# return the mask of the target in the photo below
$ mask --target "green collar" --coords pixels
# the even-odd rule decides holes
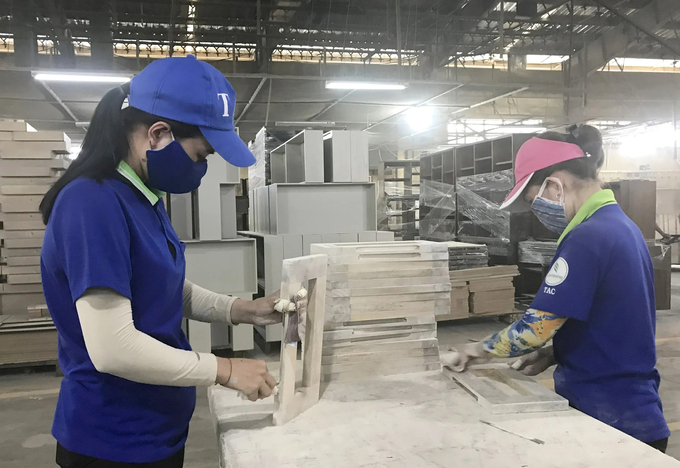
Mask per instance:
[[[589,218],[598,210],[604,206],[615,204],[617,204],[613,193],[610,189],[606,189],[597,192],[588,199],[579,210],[561,235],[558,241],[558,244],[562,242],[566,235],[577,226]]]
[[[152,205],[155,205],[165,194],[164,192],[149,188],[144,183],[129,165],[125,161],[121,161],[116,171],[123,176],[147,198]]]

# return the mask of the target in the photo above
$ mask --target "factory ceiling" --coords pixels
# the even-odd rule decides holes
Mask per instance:
[[[31,77],[36,71],[55,70],[134,74],[156,57],[191,54],[215,64],[230,79],[239,97],[237,116],[241,136],[249,141],[263,124],[284,134],[307,127],[364,129],[370,132],[372,149],[426,149],[451,143],[451,123],[461,119],[501,119],[510,123],[538,119],[548,128],[590,120],[663,121],[671,118],[679,82],[675,60],[680,58],[680,3],[675,0],[551,0],[547,1],[451,0],[302,0],[198,1],[162,0],[151,1],[5,0],[0,5],[0,117],[27,119],[35,128],[64,130],[76,141],[82,138],[93,109],[111,83],[43,83]],[[327,82],[337,80],[404,84],[404,90],[367,90],[327,89]],[[410,126],[408,116],[416,109],[429,112],[427,128]]]

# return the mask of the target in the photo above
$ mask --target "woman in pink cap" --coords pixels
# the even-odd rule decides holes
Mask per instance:
[[[518,152],[515,164],[515,186],[500,208],[512,211],[531,210],[545,226],[560,235],[553,263],[529,310],[516,323],[478,343],[473,343],[443,360],[455,370],[463,371],[467,365],[495,357],[518,358],[510,365],[526,375],[536,375],[555,365],[554,379],[556,392],[568,399],[571,406],[664,452],[670,433],[664,417],[658,391],[660,379],[656,366],[655,328],[656,320],[652,261],[645,241],[639,229],[623,212],[616,202],[612,190],[603,190],[598,174],[603,161],[602,139],[599,131],[592,126],[571,127],[568,134],[547,132],[527,141]],[[544,346],[552,339],[553,346]]]

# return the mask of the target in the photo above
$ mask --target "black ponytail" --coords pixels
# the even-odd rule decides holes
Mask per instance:
[[[548,140],[566,142],[578,145],[584,153],[585,157],[566,161],[550,166],[535,173],[529,184],[531,186],[538,185],[542,185],[546,178],[558,171],[565,171],[571,174],[578,179],[586,181],[588,180],[597,181],[600,168],[602,167],[604,160],[604,155],[602,139],[602,135],[598,129],[589,125],[572,125],[566,134],[557,132],[546,132],[536,136],[540,138]]]
[[[138,125],[149,127],[159,120],[168,123],[171,127],[174,137],[178,140],[202,135],[198,127],[159,117],[131,107],[122,108],[130,90],[129,82],[108,91],[98,104],[92,117],[79,154],[66,171],[47,192],[39,207],[43,222],[47,224],[57,197],[63,188],[73,180],[83,177],[90,178],[100,182],[105,179],[115,177],[117,166],[129,155],[129,136]]]

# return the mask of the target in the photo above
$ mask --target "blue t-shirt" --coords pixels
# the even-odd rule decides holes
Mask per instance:
[[[554,336],[554,354],[558,365],[554,374],[556,392],[569,400],[571,405],[583,412],[644,442],[651,442],[668,437],[670,433],[662,412],[662,405],[658,392],[660,377],[656,368],[655,327],[656,323],[653,266],[646,243],[638,227],[624,214],[619,205],[613,204],[601,208],[567,234],[558,248],[551,269],[532,304],[533,308],[569,318]]]
[[[122,179],[109,179],[102,182],[82,178],[69,183],[58,196],[46,229],[41,261],[42,279],[46,301],[58,331],[59,361],[65,376],[61,385],[52,432],[61,445],[72,452],[117,462],[136,463],[157,461],[171,456],[184,446],[196,399],[195,388],[162,386],[142,384],[99,372],[94,368],[86,349],[76,309],[74,303],[90,288],[109,288],[130,299],[135,328],[174,348],[190,350],[190,345],[181,328],[183,303],[182,292],[185,275],[184,245],[178,239],[161,200],[153,202]]]

